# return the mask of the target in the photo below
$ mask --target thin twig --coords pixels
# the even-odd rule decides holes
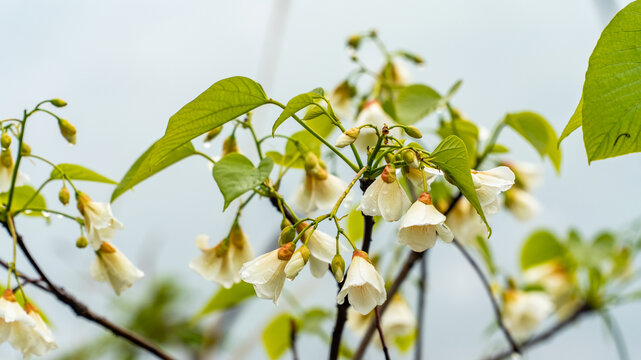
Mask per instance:
[[[390,360],[390,357],[388,348],[386,343],[381,325],[381,318],[379,308],[379,306],[375,306],[375,317],[376,325],[379,335],[385,357],[386,360]]]
[[[416,342],[414,356],[414,360],[421,360],[423,357],[423,344],[424,328],[426,305],[427,277],[428,278],[427,264],[429,257],[429,252],[420,259],[420,276],[418,286],[418,300],[417,323]]]
[[[297,326],[295,318],[291,318],[290,321],[290,344],[293,357],[293,360],[299,360],[298,354],[296,348],[297,330]]]
[[[47,286],[46,290],[52,294],[60,301],[68,305],[76,314],[109,330],[115,335],[129,341],[133,344],[153,354],[161,359],[170,360],[174,359],[158,347],[130,330],[123,328],[113,323],[109,320],[93,312],[84,304],[80,302],[65,290],[53,284],[40,267],[28,250],[21,235],[16,231],[17,241],[20,248],[34,269],[42,279]],[[2,221],[2,224],[8,232],[11,232],[8,223]],[[15,224],[10,216],[7,221],[11,221],[15,230]]]
[[[491,287],[481,268],[458,240],[454,238],[453,243],[471,265],[481,281],[490,299],[497,323],[511,347],[512,351],[515,353],[520,354],[521,352],[520,348],[503,322],[501,311],[498,303],[494,295],[493,295]]]

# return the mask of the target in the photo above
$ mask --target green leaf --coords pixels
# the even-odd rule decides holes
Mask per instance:
[[[564,139],[568,136],[578,128],[582,126],[582,116],[583,100],[582,96],[578,105],[568,123],[564,129],[558,141],[557,146],[558,147],[563,139]]]
[[[323,331],[321,327],[322,323],[326,320],[330,318],[331,313],[324,309],[320,308],[312,308],[304,312],[304,314],[300,317],[305,320],[300,324],[300,329],[298,329],[299,332],[303,332],[314,333],[318,331]]]
[[[486,225],[491,236],[491,229],[488,223],[476,193],[471,175],[467,150],[463,141],[457,136],[451,135],[444,139],[431,154],[431,162],[437,165],[444,173],[447,179],[455,185],[473,206],[486,224]]]
[[[322,88],[317,88],[309,92],[298,95],[293,98],[289,101],[284,109],[278,118],[275,122],[272,128],[272,135],[274,135],[278,127],[287,119],[306,107],[313,104],[324,96],[324,92]]]
[[[285,149],[285,153],[281,160],[280,165],[288,166],[289,165],[294,168],[304,169],[304,157],[307,152],[311,152],[320,158],[321,152],[321,142],[310,133],[305,130],[302,130],[290,136],[292,140],[288,140]],[[298,144],[296,146],[295,140]]]
[[[286,314],[281,314],[274,318],[265,328],[262,335],[263,344],[269,358],[273,360],[280,358],[287,350],[291,345],[291,333],[292,321],[296,321],[292,315],[285,313]]]
[[[533,112],[522,112],[518,113],[507,114],[504,121],[530,143],[542,157],[546,156],[551,160],[557,172],[560,172],[561,156],[561,152],[558,147],[558,139],[554,128],[540,115]]]
[[[633,1],[616,15],[603,31],[590,58],[583,88],[583,105],[582,110],[583,138],[589,162],[641,151],[641,113],[639,109],[641,105],[641,66],[641,1]]]
[[[50,176],[51,179],[63,179],[63,174],[72,180],[78,180],[98,182],[112,184],[118,184],[117,182],[86,168],[79,165],[71,164],[58,164],[56,169],[53,170]]]
[[[188,142],[193,139],[260,106],[270,102],[260,85],[249,78],[236,76],[218,81],[182,108],[170,118],[164,136],[153,144],[132,166],[112,195],[112,201],[132,186],[193,153],[193,147],[189,150]]]
[[[248,191],[260,185],[268,178],[273,166],[273,159],[269,157],[264,158],[259,164],[258,168],[255,168],[251,161],[243,155],[238,153],[231,153],[224,157],[214,165],[213,172],[213,176],[225,199],[224,209],[226,209],[233,200]]]
[[[407,125],[413,124],[435,111],[442,103],[442,96],[435,90],[425,85],[419,84],[415,84],[403,88],[399,91],[395,106],[397,118],[399,123]]]
[[[355,205],[349,213],[346,219],[347,223],[346,226],[346,230],[349,237],[352,241],[357,242],[361,241],[363,237],[364,231],[364,217],[361,211],[357,211],[358,205]],[[378,216],[374,217],[374,221],[373,232],[377,229],[380,222],[381,217]]]
[[[478,136],[479,132],[478,127],[473,123],[467,120],[460,118],[456,118],[452,121],[442,121],[440,127],[437,132],[441,139],[451,135],[455,135],[462,139],[468,151],[468,158],[470,161],[470,166],[473,166],[476,161]]]
[[[520,257],[521,267],[522,271],[554,259],[562,258],[565,253],[565,247],[559,242],[554,234],[546,230],[539,230],[529,236],[523,245]]]
[[[413,331],[408,334],[403,336],[397,336],[393,338],[394,343],[398,348],[401,353],[405,353],[415,344],[417,336],[417,331]]]
[[[34,198],[36,191],[33,187],[26,185],[14,188],[13,197],[11,207],[11,211],[15,211],[23,209],[24,207],[44,209],[47,207],[45,199],[40,193]],[[8,192],[0,193],[0,203],[6,206],[8,199]],[[41,211],[34,211],[24,214],[31,216],[42,216]]]
[[[255,292],[252,285],[243,281],[235,284],[230,289],[222,288],[217,291],[214,295],[200,311],[196,314],[195,318],[201,318],[206,315],[210,314],[214,312],[231,308],[250,298],[254,297]]]
[[[137,159],[114,190],[111,197],[111,202],[115,201],[122,194],[136,185],[173,164],[187,157],[195,154],[196,152],[191,142],[185,144],[173,151],[160,162],[152,164],[149,158],[156,149],[157,142]]]

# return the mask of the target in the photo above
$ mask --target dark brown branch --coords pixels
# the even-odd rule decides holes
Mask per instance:
[[[16,269],[13,270],[19,275],[17,276],[23,280],[22,285],[23,287],[27,284],[32,284],[44,291],[45,291],[49,292],[50,290],[42,281],[41,279],[37,279],[31,278],[23,274],[19,271]],[[0,266],[8,270],[9,268],[9,264],[3,260],[1,258],[0,261]]]
[[[481,268],[458,240],[454,238],[453,242],[456,247],[460,251],[476,272],[484,287],[490,299],[497,323],[504,335],[510,345],[512,353],[520,354],[522,351],[503,322],[501,311],[498,303],[492,292],[492,289]]]
[[[576,310],[571,316],[560,322],[544,332],[532,337],[520,344],[520,349],[525,350],[533,346],[541,343],[547,340],[576,321],[583,316],[593,311],[591,307],[587,305],[583,305]],[[485,360],[500,360],[508,358],[513,355],[513,350],[511,349],[483,358]]]
[[[295,318],[291,318],[290,321],[290,344],[293,357],[293,360],[299,360],[299,358],[296,347],[297,333],[297,326]]]
[[[418,286],[418,300],[417,323],[416,341],[415,345],[414,360],[421,360],[423,357],[423,346],[424,322],[426,303],[427,280],[428,276],[427,267],[427,262],[429,258],[429,252],[420,259],[420,276]]]
[[[46,289],[42,288],[55,296],[60,301],[69,306],[77,315],[95,323],[111,331],[114,335],[125,339],[129,341],[133,344],[153,354],[161,359],[172,360],[173,358],[162,350],[139,335],[127,329],[121,327],[113,323],[109,320],[93,312],[84,304],[80,302],[65,290],[53,284],[40,267],[26,247],[22,237],[15,228],[15,223],[13,227],[16,233],[17,241],[18,245],[34,269],[38,274],[46,285]],[[10,225],[4,222],[2,224],[11,235]],[[14,221],[10,217],[7,221]]]
[[[375,306],[375,317],[376,325],[383,350],[384,354],[386,360],[390,360],[389,350],[388,349],[384,336],[381,324],[381,318],[380,313],[379,306]]]

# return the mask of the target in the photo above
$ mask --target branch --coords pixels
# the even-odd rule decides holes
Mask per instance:
[[[378,305],[376,308],[375,306],[375,316],[376,326],[378,331],[384,354],[386,360],[390,360],[390,357],[388,348],[386,343],[381,325],[381,319],[379,307]]]
[[[426,293],[428,273],[427,270],[428,253],[420,259],[420,277],[418,287],[419,294],[418,295],[417,327],[416,338],[417,339],[415,347],[414,359],[419,360],[423,359],[423,352],[422,345],[423,331],[426,303]]]
[[[38,274],[46,285],[46,287],[38,285],[38,281],[34,283],[42,289],[54,295],[60,301],[68,305],[77,315],[95,323],[109,330],[115,335],[129,341],[133,344],[153,354],[161,359],[169,360],[173,360],[173,358],[155,345],[130,330],[123,328],[113,323],[109,320],[93,312],[84,304],[79,301],[65,290],[53,284],[45,274],[28,250],[21,235],[16,230],[17,242],[22,251],[34,269]],[[2,221],[2,224],[9,233],[10,231],[8,223]],[[13,222],[13,220],[10,216],[7,220]]]
[[[296,322],[293,318],[291,319],[290,320],[290,344],[293,357],[293,360],[299,360],[299,358],[298,353],[296,348],[297,330],[297,326]]]
[[[589,305],[585,304],[580,307],[569,317],[544,332],[532,337],[520,344],[520,349],[525,350],[531,347],[547,340],[576,321],[584,315],[594,311]],[[500,360],[508,358],[513,355],[512,349],[510,349],[484,358],[484,360]]]

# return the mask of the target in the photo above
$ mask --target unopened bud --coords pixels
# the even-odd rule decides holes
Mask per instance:
[[[393,163],[395,158],[395,154],[390,152],[386,152],[388,153],[385,153],[385,160],[388,164]]]
[[[290,221],[288,219],[284,218],[283,218],[280,225],[280,229],[282,230],[286,228],[287,227],[292,225]]]
[[[387,183],[392,183],[396,181],[396,172],[393,166],[389,164],[387,164],[381,175],[382,180]]]
[[[67,105],[67,101],[66,103],[64,100],[56,98],[57,99],[54,99],[50,100],[50,103],[56,107],[63,107]]]
[[[13,160],[10,149],[6,149],[2,151],[0,155],[0,162],[3,166],[7,168],[11,168],[13,165]]]
[[[91,198],[86,194],[83,192],[78,191],[77,193],[76,191],[76,196],[77,208],[80,213],[84,216],[84,210],[86,205],[91,202]]]
[[[304,267],[308,261],[311,254],[307,246],[303,245],[297,250],[289,260],[287,264],[284,269],[285,275],[289,280],[293,280],[300,272]]]
[[[348,48],[349,47],[353,49],[357,49],[359,46],[363,36],[356,34],[351,36],[350,36],[347,41]]]
[[[310,172],[316,169],[316,168],[320,166],[318,157],[312,152],[308,152],[305,156],[305,171]]]
[[[331,264],[331,269],[337,282],[342,282],[345,272],[345,264],[344,260],[340,254],[336,254],[333,258]]]
[[[0,137],[0,144],[2,147],[3,148],[8,149],[11,144],[12,140],[11,136],[7,133],[5,131]]]
[[[407,149],[403,151],[402,156],[404,162],[408,165],[414,168],[418,168],[420,164],[417,157],[415,152],[411,149]]]
[[[223,145],[223,156],[227,155],[231,153],[238,153],[239,149],[234,135],[232,135],[225,139]]]
[[[86,237],[85,236],[81,236],[77,239],[76,243],[76,247],[79,248],[84,248],[88,245],[88,241]]]
[[[418,128],[414,126],[406,126],[404,129],[406,134],[411,137],[414,138],[418,139],[422,138],[422,134]]]
[[[289,261],[294,253],[296,246],[293,242],[289,242],[278,249],[278,259],[285,261]]]
[[[223,128],[222,126],[219,126],[209,131],[206,136],[204,142],[206,143],[211,141],[218,136],[221,132]]]
[[[65,187],[63,187],[60,191],[58,195],[59,196],[59,200],[62,204],[66,206],[69,202],[70,198],[70,194],[69,190]]]
[[[20,151],[22,155],[27,156],[31,154],[31,148],[26,142],[22,142]]]
[[[360,129],[355,127],[347,130],[337,138],[336,145],[336,147],[342,148],[352,144],[357,138],[360,133]]]
[[[284,228],[280,233],[278,242],[279,246],[283,246],[288,243],[292,241],[295,238],[296,232],[293,226],[289,226]]]
[[[59,127],[59,129],[63,137],[71,144],[76,144],[76,130],[75,126],[65,119],[59,119],[58,123]]]

